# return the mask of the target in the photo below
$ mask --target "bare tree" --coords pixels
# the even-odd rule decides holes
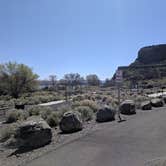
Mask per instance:
[[[100,85],[100,81],[99,77],[95,74],[91,74],[86,77],[86,78],[88,85],[93,86],[99,86]]]
[[[49,79],[51,83],[52,88],[55,90],[56,90],[57,80],[57,76],[55,75],[51,75],[50,74]]]

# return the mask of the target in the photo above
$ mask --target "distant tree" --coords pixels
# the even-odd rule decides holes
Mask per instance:
[[[82,79],[84,79],[79,75],[81,74],[75,73],[69,73],[71,74],[66,74],[64,77],[64,79],[67,85],[72,87],[72,88],[81,84]]]
[[[112,79],[110,79],[106,78],[104,82],[104,87],[109,87],[113,85],[113,83]]]
[[[51,83],[52,88],[55,89],[56,89],[57,81],[57,76],[55,75],[51,75],[50,74],[49,79]]]
[[[38,84],[38,80],[37,82],[38,75],[33,73],[32,69],[27,66],[23,64],[20,64],[9,62],[10,63],[0,64],[0,91],[1,93],[10,95],[15,98],[18,98],[22,93],[27,92],[34,90],[37,86]]]
[[[94,74],[90,74],[92,75],[88,75],[86,78],[86,82],[87,80],[88,85],[93,86],[99,86],[100,84],[100,80],[98,76]]]
[[[69,95],[75,93],[73,94],[81,93],[82,89],[82,86],[84,83],[85,82],[83,77],[79,76],[81,75],[77,73],[71,73],[69,74],[65,74],[64,78],[61,80],[61,83],[65,84],[66,88],[66,90],[68,94]]]

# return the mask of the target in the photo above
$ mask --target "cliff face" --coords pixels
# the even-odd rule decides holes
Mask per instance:
[[[145,47],[140,49],[138,53],[138,56],[134,63],[130,64],[133,66],[138,65],[151,65],[155,64],[153,65],[160,64],[166,64],[166,44],[161,44],[163,45],[158,45]]]
[[[126,67],[119,67],[123,70],[124,80],[127,81],[133,81],[137,82],[142,81],[148,80],[146,81],[153,80],[159,80],[159,83],[161,79],[166,78],[166,44],[161,44],[163,45],[158,45],[145,47],[140,49],[138,53],[138,55],[135,61],[130,65]]]

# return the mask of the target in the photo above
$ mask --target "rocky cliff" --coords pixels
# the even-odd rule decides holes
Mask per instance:
[[[145,47],[140,49],[138,53],[138,56],[134,63],[130,64],[133,66],[140,65],[151,65],[155,64],[153,65],[160,64],[166,64],[166,44],[161,44],[163,45],[157,45]]]
[[[119,69],[122,69],[124,74],[124,80],[132,82],[132,81],[136,82],[154,80],[158,80],[159,83],[161,79],[166,79],[166,44],[161,44],[163,45],[157,45],[145,47],[140,49],[138,53],[138,55],[136,59],[131,65],[123,67],[119,67]]]

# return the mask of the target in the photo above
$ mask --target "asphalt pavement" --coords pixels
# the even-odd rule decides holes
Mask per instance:
[[[127,121],[120,123],[116,122],[112,122],[101,124],[101,127],[95,131],[81,138],[43,156],[30,162],[25,166],[47,166],[45,165],[54,166],[142,166],[145,162],[159,157],[166,156],[166,107],[155,109],[156,110],[141,112],[143,111],[138,111],[136,115],[131,116],[127,117]]]

